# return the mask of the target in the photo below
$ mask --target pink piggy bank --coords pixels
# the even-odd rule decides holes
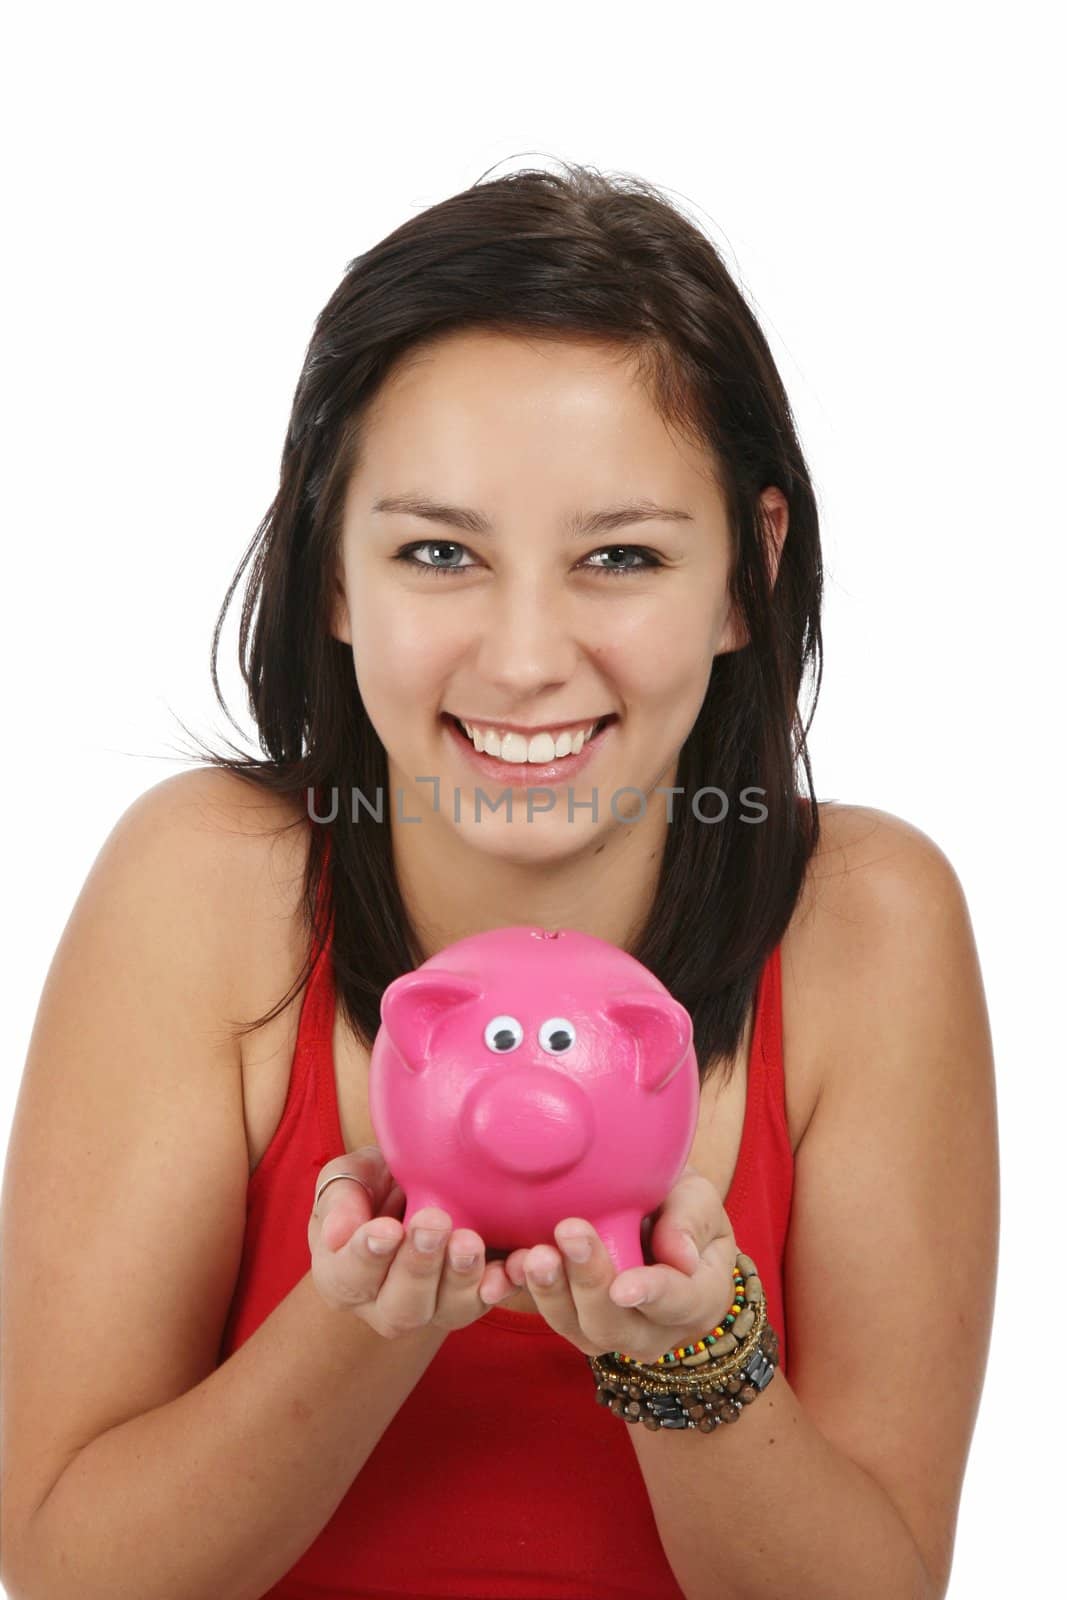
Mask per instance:
[[[490,1249],[507,1251],[553,1240],[554,1226],[566,1216],[580,1216],[594,1224],[619,1272],[643,1264],[640,1228],[680,1177],[692,1145],[698,1119],[699,1077],[689,1013],[645,966],[616,946],[581,932],[517,925],[460,939],[386,987],[369,1070],[370,1113],[383,1156],[406,1195],[405,1221],[427,1204],[444,1208],[454,1225],[476,1230]]]

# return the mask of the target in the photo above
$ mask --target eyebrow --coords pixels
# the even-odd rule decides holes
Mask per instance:
[[[695,517],[688,511],[660,506],[648,500],[642,499],[591,512],[575,512],[567,519],[565,530],[570,537],[576,538],[609,532],[625,526],[652,521],[693,522]],[[480,511],[436,501],[417,494],[401,494],[376,499],[371,508],[374,513],[405,514],[483,536],[493,536],[495,532],[489,519]]]

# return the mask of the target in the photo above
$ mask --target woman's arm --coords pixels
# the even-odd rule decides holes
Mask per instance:
[[[804,1005],[817,1008],[826,1069],[818,1105],[796,1154],[795,1185],[785,1265],[789,1366],[734,1424],[707,1435],[628,1428],[668,1559],[688,1600],[779,1600],[940,1600],[947,1590],[962,1484],[988,1358],[999,1243],[999,1169],[994,1068],[983,986],[965,897],[949,862],[925,835],[883,812],[848,808],[863,825],[821,878],[803,957]]]
[[[224,1364],[183,1395],[108,1430],[78,1452],[18,1540],[18,1555],[2,1571],[11,1600],[238,1600],[258,1600],[293,1566],[328,1521],[399,1408],[429,1364],[448,1332],[431,1327],[387,1341],[357,1316],[327,1307],[308,1273]]]
[[[254,1600],[282,1576],[322,1528],[445,1335],[435,1330],[387,1341],[353,1315],[329,1308],[308,1274],[220,1368],[218,1353],[241,1259],[248,1178],[239,1048],[224,1020],[242,1014],[232,907],[247,904],[264,857],[261,844],[203,805],[224,790],[197,772],[166,781],[135,802],[108,838],[73,909],[44,985],[19,1095],[4,1176],[0,1352],[0,1540],[3,1581],[17,1600]]]
[[[759,1400],[745,1408],[738,1422],[706,1434],[680,1430],[653,1434],[639,1424],[627,1426],[649,1494],[661,1541],[686,1600],[782,1600],[921,1600],[939,1600],[946,1590],[929,1576],[912,1532],[878,1482],[825,1437],[780,1369]]]

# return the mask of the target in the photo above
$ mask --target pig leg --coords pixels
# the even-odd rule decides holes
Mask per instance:
[[[451,1219],[453,1229],[474,1226],[464,1215],[464,1207],[453,1202],[443,1190],[422,1182],[413,1181],[410,1186],[404,1186],[406,1198],[405,1212],[402,1219],[405,1229],[409,1227],[411,1218],[425,1207],[434,1207],[445,1211]]]
[[[615,1265],[616,1274],[645,1264],[641,1238],[642,1211],[636,1206],[588,1217],[595,1227]]]

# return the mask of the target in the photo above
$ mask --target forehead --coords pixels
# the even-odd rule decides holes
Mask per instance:
[[[357,478],[368,496],[410,489],[415,478],[427,492],[483,503],[498,496],[501,504],[516,493],[558,492],[563,497],[616,499],[620,490],[648,496],[688,496],[694,510],[720,494],[709,449],[682,437],[660,415],[630,356],[620,346],[598,339],[463,330],[451,332],[403,354],[390,371],[367,411]]]

